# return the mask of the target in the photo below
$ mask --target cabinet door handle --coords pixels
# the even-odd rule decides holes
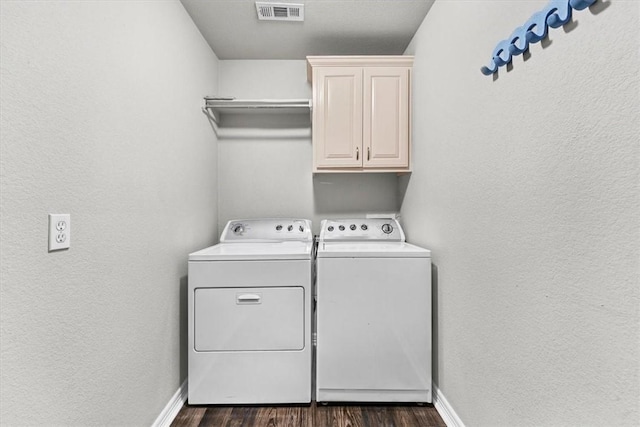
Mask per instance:
[[[356,160],[359,160],[359,147],[356,147]]]
[[[367,147],[367,161],[371,160],[370,159],[370,147]]]

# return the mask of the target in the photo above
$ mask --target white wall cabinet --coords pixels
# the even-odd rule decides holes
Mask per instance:
[[[308,58],[308,78],[313,87],[313,121],[312,128],[314,172],[410,172],[410,121],[411,107],[410,82],[413,56],[313,56]]]

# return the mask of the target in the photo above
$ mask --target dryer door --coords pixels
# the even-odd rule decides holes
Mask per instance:
[[[195,288],[194,326],[195,332],[195,341],[194,346],[196,351],[267,351],[302,350],[304,346],[304,289],[300,287],[258,287],[254,288]]]

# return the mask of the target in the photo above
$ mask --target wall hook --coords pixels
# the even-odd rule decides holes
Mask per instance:
[[[500,41],[492,52],[491,59],[488,65],[481,67],[481,72],[485,75],[491,75],[496,72],[498,68],[511,62],[513,56],[524,53],[529,48],[529,44],[539,42],[547,36],[548,31],[548,27],[555,28],[561,27],[571,20],[572,13],[572,9],[583,10],[597,1],[595,0],[551,0],[544,9],[533,14],[525,24],[515,29],[507,39]]]

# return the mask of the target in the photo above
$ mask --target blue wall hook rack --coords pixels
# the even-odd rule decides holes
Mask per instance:
[[[493,51],[491,60],[488,66],[481,67],[481,72],[485,75],[493,75],[498,69],[498,68],[511,62],[513,56],[521,54],[527,50],[530,44],[539,42],[547,36],[548,27],[557,28],[565,24],[571,20],[572,13],[572,9],[583,10],[597,1],[595,0],[551,0],[544,9],[533,14],[525,24],[515,29],[508,38],[499,42]]]

